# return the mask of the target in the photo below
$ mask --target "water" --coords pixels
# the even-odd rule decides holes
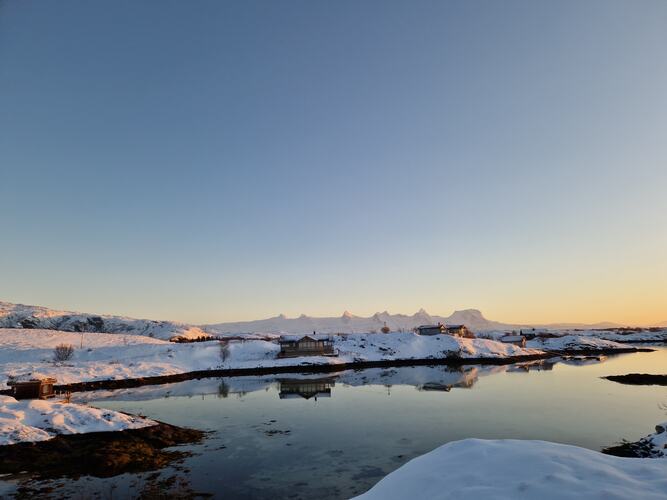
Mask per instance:
[[[209,379],[126,390],[76,394],[76,398],[97,406],[141,414],[173,424],[212,431],[203,444],[188,447],[195,455],[156,474],[128,474],[108,479],[83,478],[76,481],[31,482],[33,487],[56,486],[56,494],[85,498],[129,498],[157,485],[171,495],[204,492],[220,498],[345,498],[364,492],[387,474],[414,457],[450,441],[472,437],[534,439],[573,444],[596,450],[624,439],[635,440],[653,431],[654,425],[667,419],[662,403],[667,403],[667,388],[656,386],[626,386],[599,378],[606,375],[636,372],[667,373],[667,348],[658,346],[656,352],[621,355],[589,364],[569,364],[541,365],[529,370],[517,366],[497,367],[472,366],[454,370],[444,367],[414,367],[350,371],[331,377],[317,375]],[[17,481],[4,482],[5,493],[17,487]],[[160,481],[171,478],[173,484],[167,485]]]

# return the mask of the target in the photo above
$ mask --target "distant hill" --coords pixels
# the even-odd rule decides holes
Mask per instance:
[[[199,327],[168,321],[160,321],[113,316],[54,310],[43,307],[4,302],[0,301],[0,328],[49,329],[67,331],[76,331],[114,333],[133,335],[142,335],[166,340],[178,336],[193,338],[208,335]]]

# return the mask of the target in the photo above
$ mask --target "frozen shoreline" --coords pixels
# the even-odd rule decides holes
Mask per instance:
[[[213,376],[231,376],[305,372],[330,372],[348,369],[414,365],[506,364],[545,358],[557,353],[580,354],[605,354],[637,351],[634,347],[596,339],[578,339],[570,336],[562,339],[550,339],[547,349],[527,349],[486,339],[466,339],[442,335],[426,337],[410,333],[341,335],[332,337],[339,355],[334,357],[317,356],[296,358],[276,358],[279,348],[276,335],[266,340],[254,339],[231,341],[224,360],[221,355],[220,343],[216,341],[180,344],[143,336],[114,334],[61,332],[52,330],[0,329],[0,390],[6,389],[9,378],[52,377],[57,379],[57,386],[78,390],[97,388],[127,387]],[[53,348],[62,343],[74,345],[74,354],[70,360],[58,363],[53,362]]]

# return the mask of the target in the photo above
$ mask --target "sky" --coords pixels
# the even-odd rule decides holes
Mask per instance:
[[[150,1],[120,0],[113,2],[0,0],[0,300],[74,310],[201,323],[301,315],[371,314],[377,311],[412,313],[422,307],[432,314],[448,314],[457,309],[480,308],[488,318],[507,322],[610,321],[636,325],[667,321],[667,4],[664,0],[464,1]]]

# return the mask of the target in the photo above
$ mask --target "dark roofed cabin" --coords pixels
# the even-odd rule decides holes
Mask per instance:
[[[25,381],[11,381],[7,384],[12,387],[13,397],[17,399],[47,399],[55,396],[54,385],[56,383],[56,379],[52,378],[44,378]]]
[[[335,356],[333,345],[333,341],[329,339],[319,339],[309,336],[305,336],[298,339],[293,339],[284,337],[279,340],[280,350],[279,357],[321,356]]]
[[[445,333],[445,327],[441,323],[437,325],[424,325],[417,327],[417,333],[420,335],[425,335],[430,336]]]
[[[445,333],[450,335],[463,337],[468,338],[475,338],[474,334],[463,324],[457,325],[445,325]]]
[[[453,336],[457,336],[469,338],[474,338],[474,334],[464,325],[448,325],[439,324],[435,325],[425,325],[417,327],[417,333],[420,335],[425,335],[429,336],[441,334],[448,334]]]

